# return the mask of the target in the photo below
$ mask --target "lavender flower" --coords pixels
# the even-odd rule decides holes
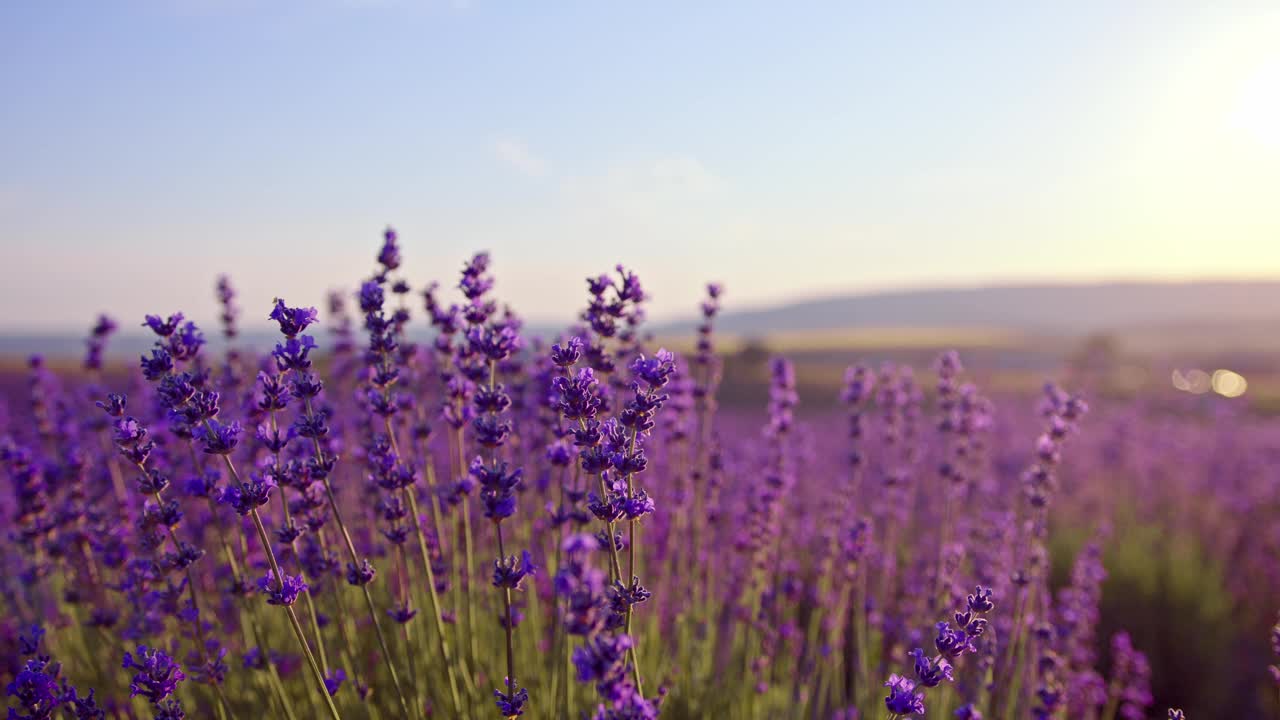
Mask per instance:
[[[84,362],[85,369],[94,372],[101,371],[103,363],[103,354],[107,340],[117,329],[116,323],[106,315],[100,315],[86,342],[86,354]]]
[[[318,318],[318,313],[315,307],[300,307],[292,308],[287,306],[283,300],[277,298],[269,318],[277,322],[281,333],[288,339],[293,339],[305,331],[308,326],[317,322]]]
[[[130,697],[143,696],[157,706],[176,691],[178,684],[187,677],[172,658],[162,650],[139,645],[135,653],[125,652],[122,667],[135,670],[130,685]]]
[[[1127,720],[1141,720],[1146,714],[1146,710],[1153,702],[1149,688],[1150,668],[1145,655],[1134,648],[1128,633],[1118,632],[1112,638],[1113,673],[1112,692],[1112,702],[1119,703],[1119,716]]]
[[[501,714],[508,719],[523,716],[525,707],[529,700],[529,695],[527,689],[521,688],[509,694],[498,690],[494,691],[497,706]],[[514,679],[508,677],[504,683],[509,687],[514,686]]]
[[[906,715],[923,715],[925,711],[924,701],[924,694],[915,692],[916,688],[916,683],[905,677],[893,673],[884,685],[890,689],[885,701],[886,708],[895,717]]]
[[[208,454],[221,455],[229,455],[238,445],[242,429],[239,423],[234,421],[224,425],[213,419],[209,419],[207,424],[198,426],[194,429],[195,437],[203,442],[203,451]]]
[[[276,486],[271,479],[254,474],[248,482],[230,483],[223,490],[219,501],[230,506],[240,515],[247,515],[256,508],[266,505],[269,501],[271,493]]]
[[[307,583],[299,576],[283,575],[283,585],[277,579],[274,573],[269,573],[258,581],[258,590],[267,597],[267,602],[272,605],[291,606],[296,602],[299,596],[307,590]]]
[[[25,715],[11,708],[9,718],[24,720],[28,718],[35,720],[42,720],[53,717],[53,713],[62,703],[55,675],[46,674],[45,667],[30,661],[18,672],[13,681],[7,687],[7,695],[14,698]]]

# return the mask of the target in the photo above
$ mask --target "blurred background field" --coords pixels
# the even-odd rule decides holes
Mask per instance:
[[[746,310],[726,309],[717,342],[726,362],[721,401],[733,406],[762,408],[767,388],[767,358],[778,353],[794,360],[806,408],[833,408],[847,365],[854,360],[876,364],[887,360],[926,369],[942,350],[958,350],[977,382],[991,393],[1030,393],[1050,378],[1071,387],[1087,387],[1096,398],[1170,400],[1181,394],[1204,395],[1206,402],[1225,399],[1259,414],[1280,413],[1280,283],[1236,282],[1094,284],[940,290],[847,296]],[[53,368],[76,371],[83,351],[83,338],[72,333],[0,333],[0,372],[4,372],[6,393],[13,401],[30,354],[42,354]],[[686,354],[694,350],[693,320],[655,323],[648,332],[652,343]],[[126,368],[151,344],[140,328],[125,328],[109,347],[108,370]],[[269,333],[250,330],[243,335],[243,344],[265,351],[275,342]],[[551,338],[559,329],[534,324],[530,332]],[[409,336],[420,341],[430,339],[426,328],[416,328]]]

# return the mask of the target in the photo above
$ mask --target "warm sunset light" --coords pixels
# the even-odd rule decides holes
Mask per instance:
[[[1247,381],[1241,374],[1225,369],[1218,369],[1213,373],[1211,382],[1213,390],[1224,397],[1233,398],[1243,396],[1248,387]]]
[[[637,269],[658,269],[650,318],[671,321],[697,301],[698,269],[714,262],[744,304],[765,305],[793,298],[938,285],[1280,277],[1280,149],[1277,145],[1280,10],[1260,3],[1251,13],[1191,4],[1157,11],[1133,4],[1023,4],[1000,21],[939,2],[923,25],[910,8],[833,3],[794,9],[750,1],[735,11],[732,32],[709,6],[505,10],[495,3],[330,0],[273,3],[185,0],[171,3],[84,3],[79,12],[41,13],[33,3],[9,3],[0,12],[0,80],[23,113],[0,113],[0,233],[13,240],[0,248],[0,305],[25,305],[27,312],[0,322],[22,330],[71,329],[108,294],[134,315],[148,310],[155,295],[198,309],[204,287],[161,272],[147,293],[128,276],[137,253],[173,264],[172,238],[189,237],[202,262],[244,277],[249,299],[268,303],[267,286],[320,303],[330,275],[359,262],[357,238],[369,224],[394,223],[421,242],[420,269],[458,264],[464,247],[485,246],[537,272],[506,278],[512,296],[535,321],[562,322],[577,289],[539,279],[616,262],[615,244],[638,249]],[[258,262],[264,252],[275,258],[311,257],[282,278]],[[45,292],[54,276],[85,293]],[[713,53],[702,30],[721,39]]]
[[[1280,0],[914,0],[906,2],[735,0],[0,0],[0,718],[46,720],[1280,720]]]
[[[1235,113],[1235,117],[1241,126],[1254,134],[1257,139],[1275,148],[1280,150],[1280,51],[1264,62],[1247,77],[1242,87]]]

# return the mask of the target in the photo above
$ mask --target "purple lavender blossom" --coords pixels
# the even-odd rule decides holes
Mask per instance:
[[[306,592],[308,586],[301,576],[283,575],[283,585],[279,581],[274,573],[270,572],[258,580],[258,590],[267,597],[267,603],[273,605],[290,606],[294,604],[302,593]]]
[[[135,653],[124,652],[122,668],[135,670],[130,685],[130,697],[141,696],[158,705],[176,691],[178,684],[186,678],[176,661],[162,650],[139,645]]]
[[[916,684],[908,678],[893,673],[884,684],[889,688],[889,694],[885,699],[886,708],[894,717],[906,715],[923,715],[925,711],[924,701],[924,694],[916,692]]]

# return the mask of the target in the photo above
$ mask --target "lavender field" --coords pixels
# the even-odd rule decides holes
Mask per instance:
[[[939,1],[905,3],[645,0],[0,0],[0,579],[0,720],[1280,720],[1280,2]]]
[[[766,402],[727,402],[715,321],[734,289],[708,283],[694,342],[678,355],[657,346],[644,322],[645,282],[621,265],[583,283],[578,323],[548,338],[526,332],[482,252],[438,283],[404,274],[398,236],[388,229],[365,274],[317,310],[279,299],[270,307],[241,307],[232,278],[218,281],[219,327],[197,327],[173,307],[145,317],[101,317],[93,327],[82,366],[53,368],[38,356],[10,379],[0,427],[0,504],[9,551],[3,555],[0,683],[7,687],[10,718],[671,718],[991,718],[1280,718],[1280,422],[1239,399],[1156,390],[1124,396],[1046,381],[1041,391],[988,391],[970,381],[962,355],[944,351],[926,365],[848,359],[842,385],[823,398],[804,392],[787,356],[761,358],[754,371],[767,387]],[[155,347],[127,365],[104,360],[118,326],[146,328]],[[257,354],[243,345],[236,327],[245,316],[269,318],[280,333],[273,351]]]

